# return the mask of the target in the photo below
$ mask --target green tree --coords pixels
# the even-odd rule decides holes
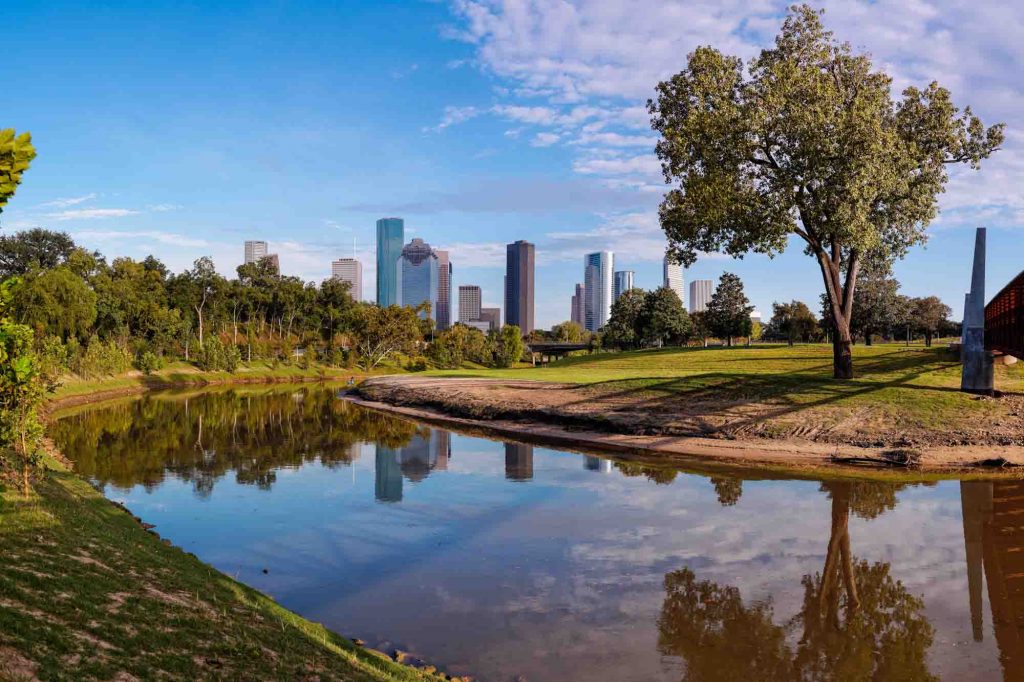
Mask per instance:
[[[502,368],[510,367],[521,360],[525,349],[520,328],[515,325],[504,325],[498,333],[494,351],[495,365]]]
[[[0,129],[0,213],[14,194],[21,181],[23,173],[27,170],[37,154],[31,142],[31,135],[27,131],[17,136],[14,129]]]
[[[704,347],[707,347],[707,340],[712,334],[709,321],[708,316],[706,311],[695,311],[689,315],[692,326],[692,333],[695,338],[699,339]]]
[[[217,273],[212,258],[203,256],[195,261],[192,269],[183,272],[169,282],[169,293],[176,305],[190,315],[195,322],[200,347],[203,345],[207,320],[211,309],[215,309],[226,289],[226,281]]]
[[[630,349],[639,347],[642,340],[642,319],[644,315],[647,296],[645,290],[635,288],[624,292],[612,304],[609,319],[602,331],[604,336],[604,344],[609,347],[624,349]]]
[[[874,335],[891,333],[894,327],[906,321],[907,308],[905,300],[899,293],[900,284],[892,275],[891,264],[871,258],[865,260],[854,296],[850,325],[852,338],[863,337],[866,345],[871,345]]]
[[[731,347],[734,337],[750,336],[751,322],[750,314],[753,309],[744,293],[742,282],[739,277],[731,273],[723,273],[707,307],[707,321],[712,334],[727,341],[727,345]]]
[[[569,343],[574,344],[583,343],[586,337],[586,333],[582,326],[577,323],[570,321],[566,321],[552,327],[551,334],[554,340],[560,343]]]
[[[769,324],[772,337],[786,339],[791,347],[798,340],[807,342],[812,339],[818,327],[818,321],[814,314],[806,304],[801,301],[794,300],[788,303],[773,303],[773,314]]]
[[[662,135],[656,147],[667,181],[678,180],[678,187],[666,193],[659,216],[669,241],[669,257],[688,265],[694,262],[699,252],[723,251],[736,257],[750,251],[772,255],[784,250],[792,233],[801,238],[820,267],[835,326],[833,372],[835,378],[853,378],[850,320],[858,275],[865,255],[873,252],[884,260],[896,259],[926,238],[926,228],[937,212],[937,198],[948,180],[947,165],[967,163],[976,168],[1003,143],[1003,125],[986,128],[969,108],[961,112],[952,104],[950,93],[934,82],[925,88],[907,87],[898,103],[891,96],[892,78],[873,69],[869,57],[836,40],[821,24],[820,14],[806,5],[792,8],[773,47],[765,49],[747,65],[710,47],[700,47],[689,56],[686,69],[657,86],[657,99],[648,103],[653,128]]]
[[[344,330],[344,323],[349,317],[356,304],[350,293],[350,283],[334,278],[330,278],[322,282],[317,292],[315,305],[320,314],[320,330],[321,336],[327,343],[329,349],[334,348],[334,340],[337,334]]]
[[[428,350],[428,356],[440,367],[453,369],[462,367],[465,362],[472,362],[480,364],[489,363],[492,359],[487,340],[483,332],[478,329],[460,324],[456,324],[436,335]]]
[[[413,353],[423,338],[420,327],[419,308],[395,305],[384,307],[360,303],[353,311],[352,320],[353,331],[357,340],[357,349],[365,368],[369,370],[400,353],[408,355]]]
[[[638,324],[638,333],[644,345],[650,346],[679,345],[683,344],[691,337],[693,330],[692,324],[676,292],[667,287],[661,287],[646,294],[643,307]]]
[[[9,235],[0,236],[0,279],[27,274],[35,270],[53,268],[66,262],[76,247],[69,234],[38,228],[34,228]]]
[[[925,336],[926,346],[931,346],[933,337],[948,325],[948,319],[952,311],[950,307],[946,305],[936,296],[910,299],[909,322],[917,331]]]
[[[41,335],[51,334],[61,337],[66,342],[71,338],[88,339],[97,315],[97,297],[88,284],[66,266],[60,266],[53,269],[40,271],[28,276],[14,294],[13,309],[15,318],[20,322],[29,326]]]

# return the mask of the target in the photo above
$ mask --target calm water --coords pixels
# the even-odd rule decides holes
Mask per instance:
[[[154,395],[96,408],[56,423],[53,436],[78,469],[175,543],[314,621],[383,649],[406,649],[452,673],[472,674],[483,680],[771,680],[1023,679],[1024,662],[1024,487],[1011,483],[958,483],[900,486],[854,481],[766,480],[653,469],[539,447],[463,436],[358,408],[321,389]]]

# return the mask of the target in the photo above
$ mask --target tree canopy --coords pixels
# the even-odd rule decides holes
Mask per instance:
[[[0,129],[0,213],[15,192],[21,181],[23,173],[27,170],[37,154],[31,142],[31,134],[26,132],[17,135],[14,129]]]
[[[727,341],[727,345],[731,346],[734,337],[750,336],[752,323],[750,316],[753,309],[745,295],[742,282],[739,277],[731,273],[724,273],[720,278],[719,283],[712,295],[707,307],[707,321],[712,334]]]
[[[893,101],[890,76],[875,70],[868,55],[855,53],[849,44],[839,42],[823,27],[820,13],[805,5],[793,7],[774,43],[747,64],[710,46],[699,47],[690,55],[685,69],[657,86],[657,98],[648,103],[653,128],[660,134],[657,149],[666,181],[677,183],[660,204],[660,220],[669,242],[669,257],[688,266],[700,252],[722,252],[738,257],[750,252],[774,255],[784,251],[791,234],[799,237],[821,270],[834,322],[834,377],[853,377],[850,322],[857,279],[862,263],[868,256],[890,261],[926,239],[926,227],[937,214],[937,198],[948,180],[947,165],[968,164],[973,168],[999,148],[1004,136],[1002,124],[986,128],[968,107],[960,112],[946,89],[933,82],[924,88],[906,87],[899,101]]]

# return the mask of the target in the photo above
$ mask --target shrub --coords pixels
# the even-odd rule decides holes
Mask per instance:
[[[151,351],[142,352],[136,361],[137,368],[142,371],[145,375],[149,375],[163,368],[164,364],[164,358]]]
[[[99,341],[98,337],[93,336],[73,369],[76,373],[86,378],[96,378],[124,373],[132,368],[132,358],[127,349],[112,340],[104,342]]]
[[[425,371],[428,366],[427,358],[421,355],[410,358],[406,368],[410,371],[415,372]]]
[[[195,364],[204,371],[222,371],[235,372],[241,359],[241,355],[238,347],[232,344],[223,344],[218,337],[212,337],[206,341],[204,345],[196,355]]]
[[[57,336],[49,335],[42,339],[36,354],[37,367],[41,375],[49,380],[55,380],[70,370],[70,361],[72,357],[69,352],[69,348]]]

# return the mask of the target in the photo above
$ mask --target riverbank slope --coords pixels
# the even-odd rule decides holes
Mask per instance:
[[[366,401],[417,410],[420,416],[447,416],[513,431],[573,437],[591,446],[693,454],[753,461],[832,462],[838,459],[910,462],[923,466],[956,467],[996,462],[1024,463],[1024,374],[1018,366],[996,368],[1000,398],[984,398],[959,392],[959,364],[946,349],[886,345],[856,348],[857,379],[840,383],[831,379],[831,347],[820,345],[720,349],[678,349],[599,354],[572,358],[541,368],[494,371],[460,371],[366,380],[358,390]]]

